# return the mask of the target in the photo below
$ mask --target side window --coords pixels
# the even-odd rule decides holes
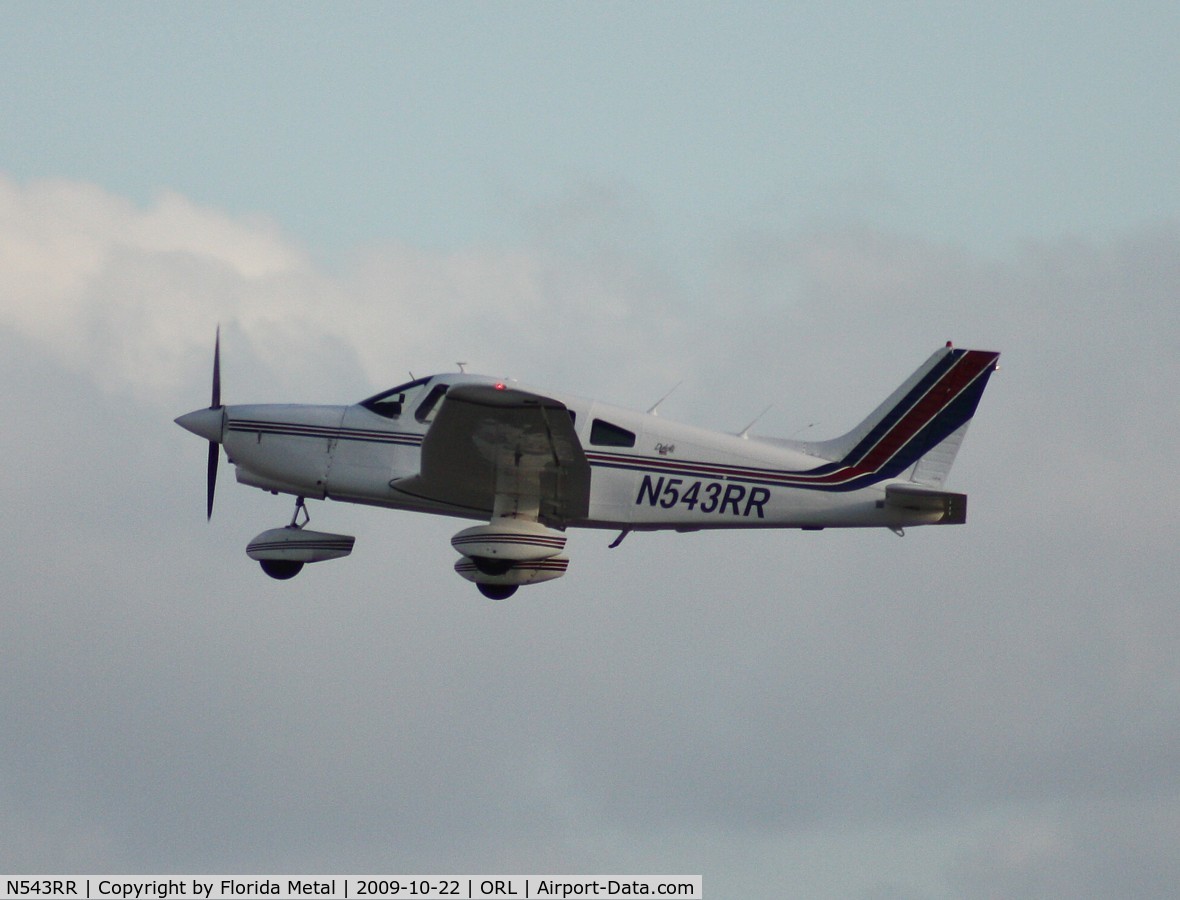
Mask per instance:
[[[592,445],[622,447],[634,447],[636,440],[636,435],[632,432],[600,419],[594,419],[592,423],[590,441]]]
[[[366,401],[362,404],[371,411],[386,418],[394,419],[400,417],[405,397],[405,392],[399,392]]]
[[[431,422],[440,402],[445,395],[450,386],[446,384],[437,384],[430,391],[424,400],[420,403],[415,412],[415,418],[418,422],[425,423]]]
[[[403,384],[362,401],[360,405],[378,415],[391,419],[397,419],[402,413],[407,394],[426,383],[428,379],[418,379],[413,381]]]

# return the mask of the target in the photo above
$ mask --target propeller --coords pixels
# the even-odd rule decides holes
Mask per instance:
[[[207,473],[207,518],[211,519],[213,509],[218,463],[218,445],[223,439],[226,422],[225,411],[221,403],[220,376],[220,327],[218,326],[215,339],[211,404],[208,408],[201,408],[185,414],[175,419],[176,423],[190,432],[209,441]]]
[[[207,521],[211,519],[213,509],[219,458],[219,446],[216,441],[210,440],[209,444],[207,470]],[[220,325],[216,329],[213,368],[211,403],[209,409],[219,411],[222,407],[220,396]]]

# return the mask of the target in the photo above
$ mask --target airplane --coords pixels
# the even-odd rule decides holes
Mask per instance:
[[[965,523],[967,495],[942,488],[991,374],[998,368],[999,353],[944,346],[934,353],[859,425],[841,436],[818,442],[717,432],[663,418],[656,406],[644,413],[558,392],[534,390],[507,379],[460,372],[416,378],[351,405],[222,405],[220,394],[220,327],[215,336],[211,405],[176,418],[175,423],[208,441],[207,518],[211,518],[221,447],[242,484],[297,498],[290,524],[262,532],[247,545],[247,553],[272,578],[288,580],[307,564],[348,556],[355,537],[309,530],[305,499],[325,499],[481,521],[456,533],[451,542],[459,557],[454,570],[492,600],[509,598],[519,587],[555,580],[567,571],[566,533],[569,528],[615,529],[614,548],[632,531],[756,528],[888,528],[900,535],[910,526]]]

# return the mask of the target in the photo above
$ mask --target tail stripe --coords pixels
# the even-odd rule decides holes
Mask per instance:
[[[709,478],[722,478],[749,483],[844,491],[856,489],[899,475],[972,417],[999,355],[990,351],[952,350],[891,410],[864,439],[841,459],[802,472],[597,452],[586,453],[593,466]]]
[[[956,403],[966,389],[994,364],[995,354],[983,351],[960,351],[948,356],[949,365],[945,368],[939,366],[898,405],[842,463],[865,470],[877,472],[941,416],[948,426],[938,440],[951,433],[972,415],[979,398],[975,395],[973,403]],[[914,461],[935,444],[923,440],[920,452],[913,456]],[[933,377],[933,384],[925,384]]]

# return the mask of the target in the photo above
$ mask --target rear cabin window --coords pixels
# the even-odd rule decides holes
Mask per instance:
[[[591,444],[601,446],[624,447],[635,447],[636,435],[632,432],[604,420],[593,419],[590,438]]]

